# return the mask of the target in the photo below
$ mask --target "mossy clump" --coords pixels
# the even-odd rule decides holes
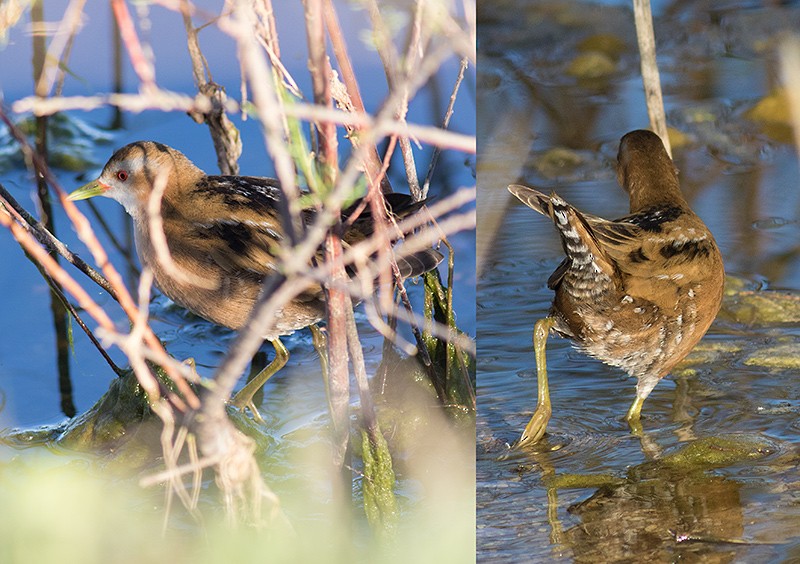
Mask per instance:
[[[362,430],[362,439],[363,480],[362,484],[365,512],[371,527],[380,536],[391,536],[397,525],[399,518],[399,511],[394,490],[396,481],[392,460],[388,445],[380,432],[375,433],[375,442],[371,441],[367,430]]]
[[[713,364],[721,361],[725,357],[740,352],[743,348],[741,344],[734,342],[710,341],[702,341],[677,365],[676,370],[681,370],[696,366]]]
[[[800,343],[792,343],[780,344],[775,346],[764,348],[753,353],[744,359],[744,364],[748,366],[755,366],[767,368],[793,370],[800,369]]]
[[[773,291],[742,291],[726,298],[723,302],[720,317],[729,321],[750,326],[780,323],[795,323],[800,322],[800,296],[792,293]]]
[[[785,89],[776,89],[753,105],[750,109],[745,112],[745,117],[758,124],[764,133],[775,140],[784,143],[789,143],[793,142],[791,113],[789,100]]]
[[[568,474],[553,475],[544,480],[544,485],[549,488],[560,489],[580,489],[589,488],[594,489],[609,486],[617,486],[626,482],[626,480],[610,474]]]
[[[627,43],[615,35],[604,33],[597,33],[589,36],[579,42],[577,48],[581,53],[592,52],[602,53],[616,61],[628,48]]]
[[[133,371],[129,371],[122,377],[112,380],[106,393],[88,410],[70,421],[58,440],[60,444],[76,450],[89,451],[110,450],[130,432],[135,425],[141,423],[152,415],[147,399]]]
[[[580,154],[570,149],[562,147],[555,147],[539,155],[535,160],[534,165],[537,171],[547,178],[552,179],[570,174],[585,162],[584,157]]]
[[[775,452],[775,445],[760,436],[740,434],[742,435],[711,436],[698,439],[674,452],[663,457],[659,460],[659,464],[683,471],[706,470],[725,467],[749,460],[757,460]]]
[[[785,89],[776,89],[766,96],[757,101],[752,107],[745,112],[745,116],[751,120],[760,123],[770,123],[781,124],[791,126],[791,114],[789,104],[789,100]]]
[[[596,51],[589,51],[577,55],[570,63],[567,68],[566,72],[570,75],[582,80],[603,78],[607,77],[616,72],[617,68],[617,64],[613,58],[604,53]]]

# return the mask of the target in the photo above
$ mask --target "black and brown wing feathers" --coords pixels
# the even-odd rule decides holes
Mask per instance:
[[[172,210],[182,209],[180,217],[176,212],[164,213],[165,222],[173,218],[172,225],[183,231],[182,244],[196,247],[229,276],[261,279],[274,270],[283,234],[278,208],[282,193],[277,180],[257,177],[208,176],[201,180],[193,190],[179,196],[185,200],[181,205],[171,206]],[[397,260],[402,277],[417,276],[436,267],[444,257],[435,249],[426,249]],[[375,224],[367,207],[345,232],[343,238],[346,244],[356,244],[372,235]],[[410,196],[402,194],[388,194],[387,199],[388,212],[394,217],[404,217],[416,212],[424,206],[424,202],[415,202]],[[310,224],[315,214],[313,208],[302,210],[304,223]],[[356,209],[355,205],[342,213],[344,221]],[[226,213],[220,214],[219,209],[224,209]],[[170,251],[181,253],[179,248]]]

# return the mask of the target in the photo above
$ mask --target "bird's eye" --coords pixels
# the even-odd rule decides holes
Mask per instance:
[[[128,172],[124,170],[119,170],[116,175],[119,180],[123,182],[127,180],[129,175],[128,176]]]

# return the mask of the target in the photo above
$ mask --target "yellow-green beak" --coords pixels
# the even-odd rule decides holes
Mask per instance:
[[[107,191],[108,187],[100,182],[98,178],[82,186],[70,193],[66,198],[73,201],[87,199],[96,196],[101,195]]]

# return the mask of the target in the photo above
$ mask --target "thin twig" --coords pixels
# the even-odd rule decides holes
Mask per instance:
[[[299,102],[280,109],[286,116],[309,121],[329,121],[342,125],[358,126],[365,131],[364,139],[377,140],[389,135],[406,136],[428,144],[472,154],[476,152],[476,141],[474,136],[446,131],[436,127],[400,122],[382,115],[374,116],[364,113],[352,113]],[[43,99],[32,97],[23,98],[11,104],[13,111],[19,113],[31,112],[35,115],[46,115],[69,110],[93,110],[108,105],[138,113],[146,110],[177,111],[207,111],[211,104],[205,96],[190,97],[185,95],[160,89],[156,91],[139,94],[109,94],[93,96],[77,96]],[[226,110],[235,113],[240,108],[235,102],[228,100]],[[429,72],[436,64],[423,65]],[[276,164],[277,177],[282,180]]]
[[[211,77],[207,62],[201,51],[198,36],[198,31],[192,23],[190,6],[188,0],[182,0],[181,5],[181,11],[187,36],[187,43],[192,65],[194,81],[200,93],[207,97],[211,104],[210,111],[190,114],[197,123],[205,123],[208,127],[215,149],[218,165],[222,175],[237,175],[239,171],[238,159],[242,152],[242,142],[238,131],[228,118],[225,111],[226,97],[224,90],[214,82]]]
[[[453,115],[453,111],[457,95],[468,65],[468,60],[464,57],[461,61],[458,75],[451,94],[448,106],[441,127],[444,131],[448,129],[450,119]],[[441,151],[441,147],[435,145],[426,177],[422,187],[422,199],[427,198],[431,182]]]
[[[332,0],[325,0],[323,8],[327,33],[330,39],[335,57],[340,69],[344,86],[344,93],[349,104],[347,111],[362,114],[366,113],[365,108],[353,67],[351,62],[335,8]],[[367,177],[371,183],[380,178],[381,191],[385,193],[392,192],[392,188],[386,175],[379,172],[382,167],[381,160],[377,150],[373,147],[365,155],[364,167]],[[349,133],[348,137],[354,144],[358,142],[358,133],[363,127],[353,127]],[[344,101],[335,96],[339,104]]]
[[[327,322],[328,326],[328,368],[327,373],[329,397],[333,427],[333,466],[339,468],[344,465],[349,437],[349,390],[347,313],[352,313],[352,304],[348,310],[347,295],[343,289],[336,287],[335,283],[347,278],[341,261],[342,251],[341,230],[334,224],[325,239],[325,261],[328,272],[326,279],[332,283],[325,285]],[[325,41],[322,8],[323,0],[304,0],[305,16],[309,57],[309,70],[311,75],[314,101],[319,106],[328,107],[332,105],[330,76],[331,72],[325,51]],[[316,124],[318,144],[320,149],[316,154],[318,166],[322,173],[324,183],[326,187],[335,183],[335,172],[338,168],[336,125],[327,121]],[[340,216],[340,209],[333,209],[333,214]],[[353,356],[354,368],[356,360]]]

